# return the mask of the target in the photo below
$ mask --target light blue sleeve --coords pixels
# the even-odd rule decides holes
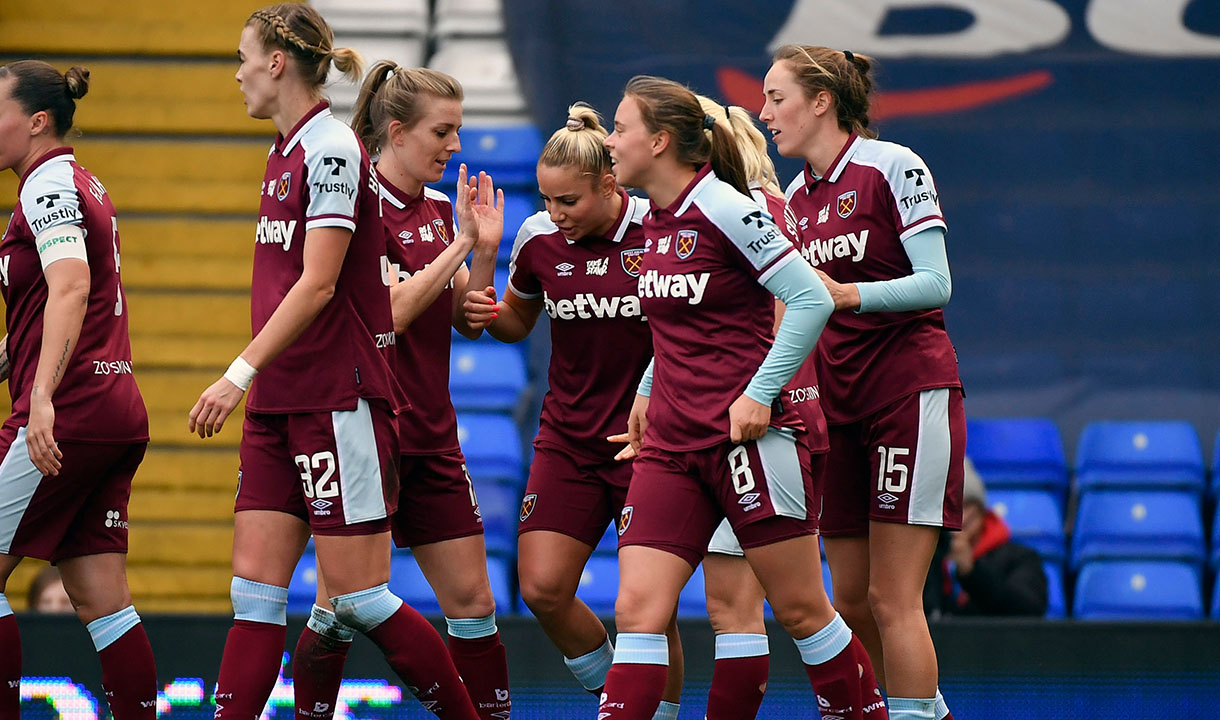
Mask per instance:
[[[902,244],[913,268],[912,275],[885,281],[863,282],[855,283],[860,297],[860,306],[857,312],[908,311],[929,309],[943,307],[949,300],[952,290],[943,228],[933,227],[921,231],[910,237]]]
[[[637,389],[637,394],[650,398],[653,376],[654,359],[651,359],[642,376]]]
[[[785,304],[786,308],[771,349],[745,390],[743,394],[768,407],[811,352],[834,307],[833,299],[811,266],[799,259],[786,264],[762,284]]]

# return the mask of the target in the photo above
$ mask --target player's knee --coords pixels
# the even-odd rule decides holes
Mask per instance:
[[[773,599],[771,604],[774,617],[792,637],[807,637],[821,628],[817,619],[818,611],[816,603],[809,598],[794,598],[780,601]]]
[[[540,577],[523,573],[520,579],[520,591],[522,599],[530,610],[536,615],[550,615],[559,611],[574,600],[574,592],[556,578],[546,577]]]
[[[618,630],[624,632],[664,633],[669,624],[673,614],[673,605],[658,597],[656,593],[642,590],[620,587],[615,606],[615,619]]]
[[[710,624],[716,633],[733,633],[756,632],[756,627],[763,625],[763,615],[761,602],[756,606],[747,599],[713,593],[708,593],[706,600],[706,606]]]
[[[833,605],[835,609],[852,628],[868,623],[873,623],[871,607],[866,593],[864,597],[841,597],[837,593],[834,599]]]
[[[886,628],[896,627],[901,625],[907,621],[911,615],[916,614],[922,619],[923,615],[922,601],[908,602],[898,594],[888,589],[873,586],[869,588],[868,599],[869,610],[879,629],[884,632]]]
[[[471,584],[460,588],[442,603],[442,610],[447,617],[472,618],[478,618],[493,615],[496,609],[495,599],[489,584],[485,582]]]

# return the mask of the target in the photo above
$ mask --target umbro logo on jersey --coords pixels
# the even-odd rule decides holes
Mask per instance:
[[[760,496],[760,493],[754,492],[744,494],[739,498],[738,503],[742,505],[749,505],[757,501]]]
[[[572,275],[572,271],[575,266],[570,263],[564,262],[555,266],[558,276],[564,277]]]
[[[403,244],[413,244],[414,242],[413,235],[410,231],[404,230],[397,235],[402,240]]]
[[[883,507],[887,506],[891,506],[900,498],[890,493],[883,493],[877,497],[879,502],[883,504]]]

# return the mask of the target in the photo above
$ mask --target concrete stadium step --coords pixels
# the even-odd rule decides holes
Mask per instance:
[[[237,486],[238,452],[229,448],[200,450],[155,446],[150,446],[134,480],[133,497],[149,490],[159,491],[179,489],[223,493],[229,498],[229,506],[225,513],[232,513],[231,502]]]
[[[242,27],[252,11],[264,5],[260,0],[210,0],[206,2],[177,3],[160,0],[125,0],[121,2],[80,2],[76,0],[40,0],[36,2],[4,2],[0,8],[0,51],[13,53],[205,56],[234,59]]]
[[[225,366],[206,369],[183,369],[141,368],[137,376],[138,383],[146,405],[150,411],[181,411],[185,407],[187,411],[192,407],[201,392],[219,378],[225,370]]]
[[[169,217],[138,217],[120,220],[123,283],[127,289],[177,289],[234,290],[247,297],[250,286],[255,227],[255,220],[225,220],[202,217],[189,219]]]
[[[210,61],[125,61],[77,58],[52,60],[53,64],[62,71],[76,64],[90,69],[90,85],[87,99],[78,106],[74,123],[88,136],[98,133],[230,135],[272,138],[276,131],[269,121],[252,119],[247,112],[234,76],[237,63]]]
[[[218,339],[244,339],[248,342],[250,335],[250,301],[247,293],[199,293],[127,289],[125,296],[130,314],[130,326],[133,337],[146,337],[150,335],[185,335]],[[144,361],[140,354],[135,354],[136,361]],[[244,347],[244,343],[236,348],[238,352]]]
[[[132,338],[133,356],[137,363],[137,374],[146,368],[226,368],[236,355],[242,351],[249,342],[249,332],[242,337],[233,336],[224,338],[206,337],[184,334],[190,328],[183,328],[181,332],[143,333],[137,329]]]
[[[36,576],[49,563],[31,558],[25,558],[13,571],[6,584],[5,595],[14,611],[19,612],[26,610],[28,606],[27,599],[29,590]]]
[[[128,581],[137,608],[143,609],[142,601],[146,598],[170,599],[217,598],[228,598],[232,574],[230,566],[199,568],[168,565],[152,567],[128,565]]]
[[[117,210],[122,228],[124,214],[133,212],[225,214],[255,216],[258,210],[260,184],[265,171],[267,154],[271,142],[229,140],[183,141],[101,138],[84,138],[74,144],[78,162],[97,175],[106,188]],[[11,173],[4,173],[0,178],[0,201],[11,204],[17,196],[17,178]]]
[[[198,567],[218,567],[228,569],[230,565],[233,533],[232,514],[224,520],[207,523],[190,523],[134,522],[130,528],[128,564],[143,567],[167,565]]]
[[[139,612],[146,614],[156,613],[165,614],[207,614],[228,615],[232,614],[232,606],[227,585],[223,594],[216,596],[211,595],[203,596],[197,595],[189,597],[165,597],[153,595],[139,596],[135,601]]]
[[[157,522],[231,522],[233,514],[236,479],[235,472],[230,476],[232,489],[206,490],[175,488],[163,489],[142,487],[139,477],[135,480],[132,494],[129,504],[129,515],[132,523]]]
[[[204,440],[194,433],[188,432],[188,415],[194,401],[183,407],[170,410],[149,410],[149,417],[151,446],[197,450],[214,449],[218,450],[227,449],[235,452],[240,443],[242,419],[244,415],[244,400],[226,422],[220,433]],[[199,393],[207,388],[207,384],[199,388]]]

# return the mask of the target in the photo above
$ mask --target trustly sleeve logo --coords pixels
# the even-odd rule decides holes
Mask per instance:
[[[323,159],[323,165],[327,167],[332,167],[331,176],[339,176],[342,169],[346,167],[347,163],[346,159],[337,157],[325,156]]]

